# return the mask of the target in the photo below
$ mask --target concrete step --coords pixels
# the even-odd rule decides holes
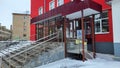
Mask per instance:
[[[45,44],[38,46],[37,47],[30,50],[26,52],[20,54],[14,57],[10,58],[9,57],[9,56],[4,58],[4,61],[8,64],[13,68],[15,68],[17,65],[18,67],[23,65],[23,66],[33,58],[39,55],[41,55],[45,52],[49,52],[50,50],[54,49],[59,45],[57,43],[53,44],[52,42],[52,44],[48,43],[45,43]],[[28,47],[24,47],[20,49],[10,53],[10,56],[14,55],[18,53],[23,50],[27,49]],[[32,45],[30,46],[29,47],[34,46]],[[8,62],[8,60],[9,60],[9,61]]]
[[[27,56],[26,58],[25,54],[21,54],[19,55],[18,56],[18,57],[28,60],[32,58],[31,56]]]
[[[21,65],[13,60],[11,59],[7,59],[3,58],[3,59],[6,63],[9,67],[10,65],[10,68],[16,68],[16,66],[19,66],[20,68]]]
[[[22,65],[26,62],[24,58],[14,57],[12,58],[11,59],[15,61],[21,65]]]
[[[117,61],[120,61],[120,57],[118,57],[114,56],[113,59]]]

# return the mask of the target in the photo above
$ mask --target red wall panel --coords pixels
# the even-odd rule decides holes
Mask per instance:
[[[97,42],[113,42],[113,34],[112,21],[112,12],[110,8],[108,12],[109,20],[109,33],[103,34],[96,34],[96,39],[95,37],[96,41]]]
[[[38,16],[38,11],[40,7],[44,5],[44,0],[31,0],[31,18]]]
[[[35,24],[31,24],[30,27],[30,39],[31,41],[35,41],[36,39],[36,28]]]
[[[72,0],[64,0],[64,3],[67,3],[71,1]]]
[[[44,0],[31,0],[31,18],[33,18],[37,16],[38,16],[38,12],[40,7],[43,7],[43,11],[44,9]],[[30,32],[30,40],[34,41],[36,37],[35,34],[36,36],[36,31],[35,24],[31,24],[30,29],[31,27]],[[47,0],[46,0],[45,5],[45,12],[49,11],[49,2],[53,0]],[[54,0],[55,2],[55,7],[57,7],[57,0]],[[67,3],[71,0],[64,0],[64,3]]]
[[[38,9],[41,7],[43,7],[44,10],[44,1],[46,1],[45,4],[45,10],[46,12],[49,11],[49,2],[53,0],[32,0],[31,1],[31,18],[38,16]],[[72,0],[64,0],[64,3],[67,3],[71,1]],[[57,7],[57,0],[54,0],[55,2],[55,7]]]
[[[31,0],[31,18],[38,16],[38,11],[40,7],[44,5],[44,0]],[[33,41],[35,40],[36,36],[36,31],[35,24],[31,24],[30,27],[30,40]]]
[[[112,21],[112,13],[111,6],[107,4],[106,4],[105,0],[92,0],[102,5],[102,10],[108,10],[108,14],[109,22],[109,33],[103,34],[96,34],[95,37],[95,41],[98,42],[113,42],[113,34]]]
[[[110,9],[111,8],[110,5],[106,4],[106,1],[104,0],[93,0],[93,1],[98,3],[102,5],[102,10]]]

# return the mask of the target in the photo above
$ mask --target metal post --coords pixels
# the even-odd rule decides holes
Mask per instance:
[[[95,33],[94,29],[95,31],[94,26],[94,15],[92,15],[92,21],[91,26],[92,24],[91,28],[92,26],[92,45],[93,55],[94,59],[96,57],[95,48]]]
[[[2,68],[2,57],[0,57],[0,68]]]
[[[76,23],[77,21],[75,19],[75,38],[77,38],[76,29],[77,25],[76,27]]]
[[[64,36],[64,43],[65,53],[65,57],[67,57],[67,51],[66,38],[66,23],[67,21],[65,17],[64,20],[63,25],[63,29],[64,33],[63,31],[64,35],[63,38]]]
[[[83,9],[81,12],[82,16],[81,20],[82,28],[82,52],[83,58],[82,56],[83,63],[85,61],[85,57],[84,46],[84,37],[85,39],[84,34],[85,36],[84,29],[84,19],[83,15],[84,17],[83,13],[84,15],[83,11]]]
[[[74,19],[72,22],[72,38],[74,38]]]
[[[43,22],[43,37],[45,37],[45,32],[46,34],[45,29],[45,22]],[[45,40],[45,39],[44,38],[44,40]]]
[[[71,25],[70,22],[71,24],[70,20],[68,24],[69,24],[68,32],[69,30],[69,39],[70,37],[70,32],[71,34],[70,27],[71,29]]]

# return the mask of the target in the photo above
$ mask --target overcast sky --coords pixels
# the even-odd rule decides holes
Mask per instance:
[[[2,23],[2,25],[7,27],[9,30],[11,23],[12,25],[12,13],[25,13],[26,11],[30,11],[30,0],[0,0],[0,23]]]

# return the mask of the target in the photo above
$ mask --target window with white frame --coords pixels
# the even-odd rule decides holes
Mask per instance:
[[[109,28],[108,17],[108,11],[104,11],[100,14],[96,14],[95,17],[95,32],[98,33],[104,33],[109,32]]]
[[[43,7],[40,7],[38,13],[39,11],[39,15],[43,14]]]
[[[57,6],[60,6],[64,4],[64,0],[57,0]]]
[[[49,2],[49,10],[51,10],[55,8],[55,4],[54,0],[53,0]]]

